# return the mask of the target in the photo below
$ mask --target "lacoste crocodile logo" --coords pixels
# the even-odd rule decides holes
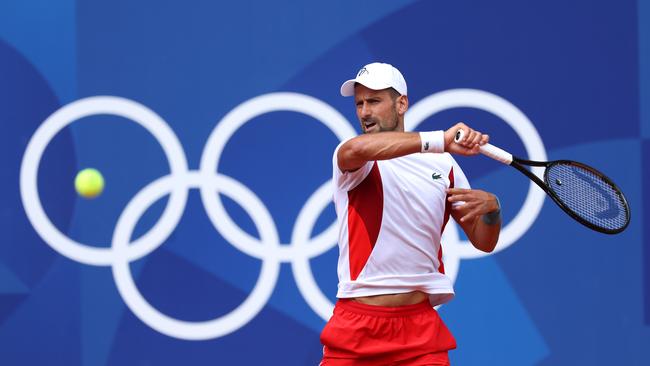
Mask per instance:
[[[434,172],[431,176],[433,180],[436,180],[442,178],[442,175],[436,172]]]

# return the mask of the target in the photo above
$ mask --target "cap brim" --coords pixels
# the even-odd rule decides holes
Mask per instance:
[[[343,83],[340,90],[342,96],[354,96],[354,92],[355,92],[354,88],[356,83],[361,84],[370,89],[375,90],[381,90],[391,88],[391,86],[383,83],[379,83],[373,84],[369,80],[365,80],[361,81],[356,79],[352,79]]]
[[[346,97],[349,96],[353,96],[354,94],[354,86],[356,82],[356,79],[352,79],[345,81],[341,86],[340,91],[341,95]]]

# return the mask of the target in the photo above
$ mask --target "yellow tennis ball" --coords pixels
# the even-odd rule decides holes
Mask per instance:
[[[103,177],[99,171],[95,169],[91,168],[87,168],[82,170],[76,175],[75,182],[75,188],[78,194],[83,197],[89,199],[94,198],[100,195],[104,188],[104,181]]]

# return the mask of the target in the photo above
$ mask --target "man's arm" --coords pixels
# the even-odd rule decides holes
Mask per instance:
[[[495,195],[485,191],[469,189],[452,188],[448,190],[448,200],[453,203],[463,201],[465,204],[453,207],[451,214],[454,219],[461,227],[475,248],[485,252],[492,252],[497,243],[501,227],[500,207]]]
[[[382,133],[366,134],[358,136],[349,140],[340,147],[337,156],[338,166],[341,171],[355,171],[369,161],[390,159],[418,152],[420,152],[421,146],[421,142],[419,134],[415,132],[380,132]]]
[[[355,171],[369,161],[390,159],[422,151],[422,143],[419,132],[381,132],[376,133],[360,135],[349,140],[340,147],[337,156],[338,167],[342,171]],[[475,155],[479,153],[479,145],[483,145],[488,142],[489,137],[471,129],[463,123],[459,123],[444,132],[444,151],[460,155]],[[457,129],[464,129],[466,138],[457,143],[453,142]]]

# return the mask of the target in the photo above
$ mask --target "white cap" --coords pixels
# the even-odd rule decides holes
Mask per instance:
[[[376,62],[367,65],[360,69],[355,79],[348,80],[341,85],[340,91],[342,96],[353,96],[355,83],[359,83],[373,90],[380,90],[389,88],[393,88],[402,95],[407,95],[407,86],[404,78],[398,69],[389,64]]]

